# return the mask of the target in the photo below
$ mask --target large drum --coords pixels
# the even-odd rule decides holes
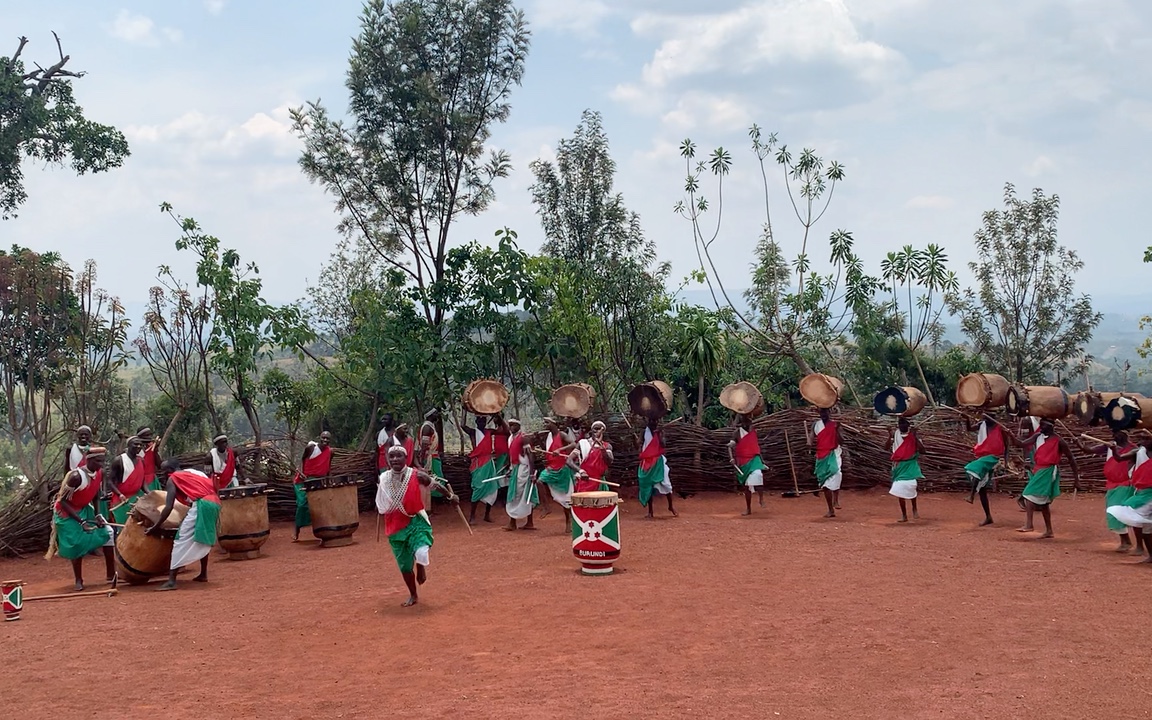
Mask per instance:
[[[352,476],[331,476],[305,480],[301,485],[306,493],[312,521],[312,534],[321,541],[321,547],[337,547],[349,545],[353,542],[352,536],[359,526],[359,515],[357,497],[357,479]]]
[[[115,545],[115,557],[119,577],[130,584],[143,584],[153,577],[168,575],[174,539],[178,528],[189,508],[177,501],[157,536],[148,536],[144,532],[155,525],[161,514],[167,499],[167,492],[154,489],[137,500],[123,528],[118,534]]]
[[[23,581],[4,581],[0,583],[0,603],[2,603],[3,616],[5,621],[15,621],[20,619],[23,601],[22,589]]]
[[[618,496],[615,492],[594,491],[571,494],[573,554],[581,564],[581,573],[588,575],[604,575],[613,573],[613,565],[620,557],[620,540]]]
[[[906,417],[911,417],[919,413],[925,407],[927,400],[925,394],[917,388],[895,386],[883,390],[874,397],[874,410],[879,414]]]
[[[259,550],[266,542],[270,533],[267,494],[272,490],[265,484],[254,484],[223,489],[217,492],[221,502],[218,536],[218,541],[221,548],[228,553],[228,558],[232,560],[254,559],[260,556]]]
[[[804,399],[818,408],[829,409],[835,406],[840,399],[843,391],[843,381],[835,377],[819,373],[811,373],[802,378],[799,387],[799,392]]]
[[[1070,397],[1062,388],[1050,386],[1032,386],[1012,385],[1009,391],[1006,404],[1006,408],[1010,414],[1022,417],[1031,416],[1054,420],[1066,417],[1073,412],[1073,405]]]
[[[1010,384],[1004,377],[996,374],[976,372],[965,375],[959,379],[956,391],[956,398],[958,405],[965,407],[987,409],[997,408],[1003,406],[1007,400]]]

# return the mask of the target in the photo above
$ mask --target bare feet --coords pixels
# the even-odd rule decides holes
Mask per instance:
[[[1017,532],[1024,533],[1029,533],[1034,531],[1034,528],[1031,526],[1024,526],[1017,529]]]
[[[840,504],[837,500],[834,505],[834,509],[838,510],[841,509],[842,509]]]
[[[836,516],[834,511],[829,511],[822,517],[827,518],[835,518]]]
[[[906,523],[908,522],[908,518],[906,517],[904,517],[897,521],[900,523]]]
[[[678,513],[677,511],[673,509],[674,510],[670,510],[671,515],[674,517],[678,517]]]
[[[194,582],[199,582],[204,583],[208,582],[208,577],[204,574],[199,574],[191,580]]]
[[[650,514],[646,515],[645,515],[643,519],[648,520],[652,520],[654,519],[654,515]]]
[[[1131,550],[1131,546],[1122,544],[1116,548],[1115,552],[1123,554],[1128,554]]]
[[[921,517],[917,514],[919,513],[915,511],[913,513],[913,519],[915,519],[919,520],[920,518]]]
[[[515,521],[513,521],[508,524],[510,525],[504,527],[505,532],[506,531],[515,531],[517,528],[515,524]]]
[[[741,513],[741,516],[749,516],[752,514],[751,511],[752,510],[746,510]]]
[[[546,517],[551,514],[552,511],[546,508],[541,508],[540,513],[541,520],[542,519]]]
[[[418,602],[416,596],[410,596],[403,604],[402,602],[402,607],[409,607],[414,606]]]
[[[423,584],[426,582],[427,576],[426,570],[424,565],[417,564],[416,569],[416,579],[418,584]]]
[[[1040,539],[1050,539],[1054,537],[1054,534],[1050,531],[1046,531],[1041,537]]]
[[[979,527],[983,527],[988,526],[993,524],[993,520],[991,518],[987,518],[980,523],[979,522]]]
[[[84,590],[84,586],[82,582],[78,580],[74,584],[72,591],[79,592]]]
[[[520,529],[523,530],[536,530],[536,527],[532,524],[527,524]]]
[[[175,582],[170,579],[157,588],[157,591],[164,591],[175,590],[177,587]]]
[[[969,504],[973,504],[974,502],[974,495],[970,495],[964,499]]]
[[[493,522],[491,518],[489,517],[485,517],[483,520],[484,522],[491,523]]]
[[[766,505],[763,496],[761,495],[759,499],[759,505],[761,509],[766,508]]]

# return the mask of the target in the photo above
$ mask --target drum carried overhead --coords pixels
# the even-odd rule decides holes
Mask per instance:
[[[812,373],[807,375],[800,381],[799,390],[802,397],[817,408],[830,409],[840,401],[844,385],[842,381],[835,377],[820,373]]]
[[[594,491],[593,492],[573,493],[571,497],[573,554],[581,564],[581,573],[588,575],[605,575],[613,573],[613,565],[620,557],[619,500],[616,492]]]
[[[498,413],[503,410],[509,399],[509,393],[506,387],[498,381],[493,379],[479,379],[471,382],[466,388],[462,397],[462,405],[470,412],[480,415],[489,415]]]
[[[162,490],[152,490],[136,501],[122,530],[118,533],[115,543],[115,558],[119,577],[134,585],[147,583],[152,577],[168,575],[170,568],[172,550],[176,533],[189,508],[177,501],[157,536],[145,535],[146,530],[154,526],[161,515],[167,499],[167,493]]]
[[[663,392],[656,386],[650,383],[644,383],[634,386],[629,392],[627,398],[631,412],[635,415],[647,418],[662,418],[668,414],[669,410]]]
[[[254,559],[258,557],[260,548],[267,542],[270,532],[267,495],[273,490],[267,484],[255,484],[222,489],[217,492],[221,502],[218,536],[219,546],[228,553],[228,558],[232,560]]]
[[[1053,420],[1065,418],[1072,412],[1073,408],[1071,398],[1062,388],[1050,386],[1034,386],[1012,385],[1009,390],[1006,407],[1010,414],[1022,417],[1030,416]]]
[[[1152,399],[1125,394],[1110,401],[1103,412],[1103,417],[1113,430],[1123,430],[1135,428],[1144,428],[1152,424]]]
[[[960,407],[989,409],[1001,407],[1006,403],[1010,384],[1005,378],[997,374],[976,372],[961,377],[957,384],[956,395],[956,401]]]
[[[312,532],[315,537],[321,540],[320,547],[339,547],[352,544],[352,537],[359,525],[359,514],[357,498],[357,490],[358,480],[353,476],[329,476],[302,481],[301,486],[306,493],[312,521]]]
[[[562,386],[553,391],[550,406],[553,414],[559,417],[580,418],[587,414],[591,406],[591,395],[586,384],[575,383]]]
[[[894,386],[879,392],[874,398],[874,409],[878,414],[906,417],[911,417],[921,412],[926,405],[927,399],[923,392],[916,388]]]
[[[1102,421],[1108,421],[1107,408],[1112,401],[1125,396],[1133,399],[1143,397],[1137,393],[1103,392],[1088,391],[1078,393],[1073,400],[1074,414],[1083,422],[1090,425],[1097,425]]]
[[[725,386],[720,395],[720,402],[723,407],[737,414],[744,415],[755,415],[758,408],[762,412],[764,405],[763,396],[753,384],[743,381]]]
[[[647,383],[655,387],[660,391],[665,403],[665,405],[668,409],[670,411],[673,405],[673,391],[670,385],[660,380],[651,380]]]

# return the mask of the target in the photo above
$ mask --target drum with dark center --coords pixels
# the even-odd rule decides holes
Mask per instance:
[[[359,514],[357,500],[357,488],[359,481],[353,476],[328,476],[304,481],[301,486],[306,493],[312,521],[312,534],[321,541],[321,547],[337,547],[349,545],[353,542],[352,536],[359,527]]]
[[[1077,394],[1073,401],[1073,412],[1082,422],[1093,426],[1109,419],[1106,415],[1106,409],[1112,401],[1122,397],[1135,398],[1143,397],[1141,395],[1132,393],[1084,391]]]
[[[177,531],[189,508],[177,500],[157,535],[147,535],[146,531],[155,525],[163,510],[167,499],[167,492],[154,489],[136,501],[122,530],[118,533],[115,543],[115,558],[120,578],[133,585],[146,583],[150,578],[168,574],[172,550]]]
[[[218,541],[221,548],[228,553],[228,558],[232,560],[253,559],[259,557],[259,550],[267,542],[270,532],[267,494],[272,491],[267,484],[252,484],[218,490],[221,506],[218,535]]]
[[[616,492],[594,491],[593,492],[573,493],[571,497],[573,554],[581,564],[581,573],[588,575],[604,575],[613,573],[613,565],[620,557],[619,500]]]
[[[1062,388],[1050,386],[1034,386],[1012,385],[1009,390],[1007,398],[1006,407],[1009,413],[1020,417],[1029,416],[1055,420],[1067,417],[1073,410],[1071,399],[1067,393]]]
[[[1124,430],[1145,428],[1152,423],[1152,400],[1138,395],[1125,395],[1110,400],[1102,413],[1110,428],[1114,430]]]
[[[874,409],[878,414],[905,417],[911,417],[922,411],[926,404],[927,400],[923,392],[916,388],[895,386],[883,390],[874,397]]]

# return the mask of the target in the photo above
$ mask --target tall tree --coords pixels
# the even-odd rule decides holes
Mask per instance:
[[[226,382],[233,397],[245,414],[257,445],[263,440],[257,409],[258,395],[257,375],[259,359],[270,356],[271,349],[291,337],[294,343],[313,336],[303,324],[299,309],[291,306],[276,309],[262,298],[262,282],[255,262],[244,263],[236,250],[222,247],[219,239],[205,233],[194,219],[177,217],[167,202],[160,206],[180,227],[182,234],[176,243],[177,250],[191,250],[197,258],[197,285],[211,292],[212,320],[208,346],[210,367]]]
[[[49,470],[45,463],[45,452],[62,429],[53,425],[51,410],[66,372],[73,362],[73,344],[68,341],[80,333],[80,303],[73,290],[71,271],[56,253],[39,254],[21,247],[13,247],[10,252],[0,251],[0,386],[3,390],[6,419],[3,428],[16,449],[18,462],[25,476],[34,482],[44,478]]]
[[[11,57],[0,57],[0,219],[14,217],[17,209],[27,198],[21,165],[25,157],[56,165],[68,162],[77,174],[105,171],[120,166],[130,153],[124,134],[115,128],[88,120],[73,95],[72,81],[86,75],[66,68],[71,58],[63,53],[59,37],[54,35],[59,56],[57,61],[46,67],[34,63],[36,70],[27,71],[22,55],[29,40],[20,36],[17,49]]]
[[[1047,196],[1037,187],[1029,200],[1018,199],[1013,184],[1004,185],[1004,210],[987,210],[974,237],[978,260],[969,264],[978,285],[950,298],[950,306],[960,316],[964,333],[971,339],[977,353],[987,360],[990,368],[1019,382],[1041,382],[1083,357],[1083,350],[1103,316],[1093,310],[1090,296],[1075,292],[1075,276],[1084,266],[1076,253],[1057,243],[1058,195]]]
[[[716,315],[702,308],[696,307],[683,310],[679,321],[678,350],[686,373],[697,380],[697,424],[703,425],[705,406],[704,400],[706,382],[718,374],[727,356],[725,337]]]
[[[656,262],[656,245],[645,237],[637,214],[627,209],[622,194],[614,190],[615,165],[599,112],[585,110],[572,137],[558,141],[555,163],[538,159],[530,165],[536,179],[530,190],[546,237],[542,252],[552,260],[543,276],[550,294],[547,313],[557,321],[550,330],[563,334],[567,346],[577,357],[576,375],[589,377],[598,390],[598,400],[605,404],[630,383],[656,378],[656,343],[661,316],[671,308],[664,287],[669,265]]]

